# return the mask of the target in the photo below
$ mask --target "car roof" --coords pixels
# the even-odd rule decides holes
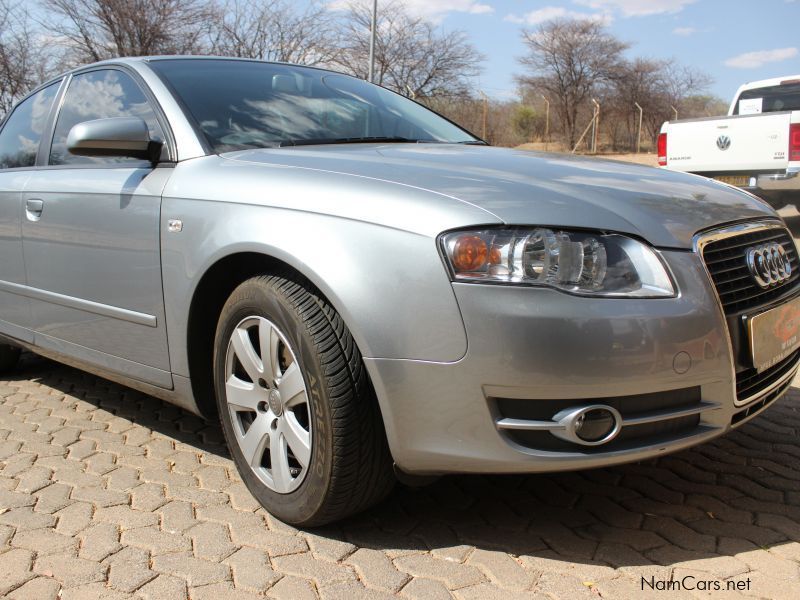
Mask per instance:
[[[121,57],[107,59],[84,65],[77,67],[66,72],[58,77],[62,77],[67,74],[98,66],[127,64],[133,66],[143,63],[173,60],[215,60],[224,61],[255,62],[267,64],[273,64],[312,69],[343,74],[333,70],[315,66],[311,66],[281,61],[269,61],[261,59],[242,57],[233,57],[217,55],[153,55],[149,56]]]
[[[100,66],[127,65],[133,68],[142,63],[172,60],[210,60],[252,62],[290,66],[328,72],[353,77],[349,74],[325,68],[280,61],[270,61],[254,58],[221,56],[217,55],[149,55],[143,56],[117,57],[85,64],[60,73],[56,76],[52,77],[33,88],[18,101],[15,105],[53,83],[58,81],[71,74],[80,72],[84,70]]]

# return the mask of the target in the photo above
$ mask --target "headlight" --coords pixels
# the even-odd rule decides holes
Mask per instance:
[[[575,294],[618,297],[670,297],[675,295],[675,289],[665,266],[651,247],[634,239],[620,235],[595,232],[566,231],[541,228],[516,228],[512,229],[490,229],[454,232],[442,236],[441,243],[455,281],[539,285],[552,287]]]

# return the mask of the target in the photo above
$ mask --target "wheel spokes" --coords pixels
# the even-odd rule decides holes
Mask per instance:
[[[286,440],[287,445],[299,463],[305,468],[309,465],[311,454],[311,446],[310,433],[304,429],[295,416],[290,410],[283,413],[280,430]]]
[[[276,491],[283,493],[289,492],[292,481],[288,460],[287,444],[285,438],[277,432],[270,436],[271,474]]]
[[[280,378],[279,355],[279,348],[281,341],[280,336],[277,330],[270,322],[265,319],[260,319],[259,326],[259,339],[263,369],[265,376],[269,377],[269,383],[272,384]]]
[[[234,351],[240,363],[251,379],[253,383],[258,383],[259,378],[263,375],[264,369],[262,362],[257,353],[250,339],[247,329],[238,326],[234,331],[232,337],[232,343]]]
[[[249,465],[255,468],[260,468],[263,454],[266,447],[272,437],[279,437],[276,435],[270,437],[269,427],[270,419],[265,415],[259,413],[247,431],[239,440],[241,450]]]
[[[256,411],[259,403],[263,400],[264,393],[256,384],[244,381],[232,374],[226,382],[226,399],[229,407],[236,411]]]
[[[278,383],[278,389],[285,407],[291,408],[308,402],[304,380],[300,369],[297,362],[293,361],[286,370]]]
[[[312,459],[312,418],[310,402],[304,376],[295,354],[280,329],[268,319],[260,316],[249,316],[241,321],[231,334],[226,361],[225,390],[228,413],[233,421],[235,437],[243,458],[263,483],[276,492],[286,494],[296,490],[305,478]]]

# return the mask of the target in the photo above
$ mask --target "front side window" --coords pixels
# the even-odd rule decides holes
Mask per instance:
[[[68,152],[66,143],[68,134],[74,125],[87,121],[105,118],[122,117],[139,117],[147,123],[151,139],[163,140],[164,137],[155,114],[146,97],[135,81],[127,74],[121,71],[108,69],[93,71],[76,75],[72,78],[56,123],[49,163],[51,165],[95,164],[148,165],[147,161],[134,158],[118,157],[89,157],[72,155]]]
[[[452,143],[481,143],[474,136],[431,111],[404,97],[356,78],[316,69],[260,62],[213,59],[168,59],[152,61],[149,66],[170,85],[215,152],[220,153],[246,149],[318,143],[343,143],[374,140],[417,141]]]
[[[59,86],[58,82],[52,84],[27,98],[14,109],[0,132],[0,169],[35,166],[36,156],[51,107]]]

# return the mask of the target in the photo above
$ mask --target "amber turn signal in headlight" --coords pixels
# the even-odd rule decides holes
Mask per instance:
[[[488,251],[486,242],[480,237],[475,235],[466,234],[456,238],[453,248],[453,265],[459,271],[469,272],[479,268],[486,263]]]

